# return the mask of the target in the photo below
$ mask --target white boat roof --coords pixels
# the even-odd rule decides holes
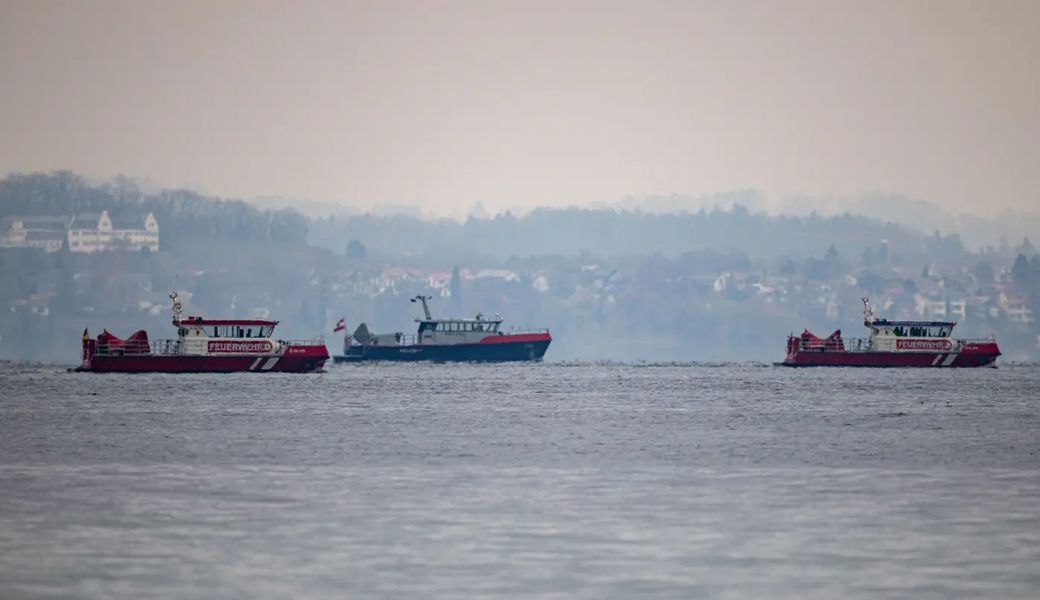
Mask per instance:
[[[463,318],[436,318],[430,319],[420,318],[416,318],[415,321],[425,323],[453,322],[458,323],[502,323],[504,319],[498,318],[489,319]]]

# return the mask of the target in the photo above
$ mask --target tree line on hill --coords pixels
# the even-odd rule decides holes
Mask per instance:
[[[313,220],[309,236],[312,243],[342,253],[348,240],[359,240],[371,256],[423,256],[436,260],[483,257],[496,260],[535,255],[579,256],[583,253],[601,257],[659,254],[675,256],[684,252],[709,248],[725,252],[740,252],[753,259],[787,256],[799,259],[815,255],[832,244],[844,255],[858,255],[864,248],[885,240],[902,254],[924,257],[927,242],[921,235],[902,226],[855,215],[791,217],[752,213],[739,204],[727,210],[702,210],[695,213],[660,214],[609,209],[541,208],[519,217],[506,213],[487,218],[470,218],[463,222],[446,219],[432,220],[407,215],[378,216],[367,214]],[[957,240],[949,244],[950,253],[964,248]]]
[[[203,240],[244,240],[296,244],[306,244],[308,220],[293,210],[260,210],[243,201],[220,199],[181,189],[163,190],[153,193],[145,193],[131,180],[121,176],[99,184],[91,184],[83,177],[68,171],[50,173],[12,174],[0,180],[0,217],[19,215],[71,215],[108,211],[113,219],[152,211],[160,225],[160,246],[169,249]]]

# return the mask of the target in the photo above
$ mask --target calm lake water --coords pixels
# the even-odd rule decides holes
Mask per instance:
[[[1040,366],[971,370],[793,370],[757,365],[546,365],[395,365],[333,366],[319,375],[107,375],[66,373],[62,368],[0,365],[0,597],[209,597],[368,597],[719,598],[1036,597],[1040,594]]]

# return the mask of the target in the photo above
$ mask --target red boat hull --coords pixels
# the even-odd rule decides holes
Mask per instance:
[[[106,372],[201,373],[261,372],[304,373],[321,370],[329,357],[326,346],[291,346],[283,355],[271,356],[243,355],[150,355],[90,356],[77,371]]]
[[[796,367],[822,366],[853,367],[981,367],[993,365],[1000,354],[999,348],[995,342],[989,343],[967,343],[959,352],[892,352],[821,350],[800,350],[795,348],[780,365]]]

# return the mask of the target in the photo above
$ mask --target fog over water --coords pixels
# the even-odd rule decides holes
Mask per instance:
[[[906,206],[903,220],[849,213],[797,216],[764,213],[755,192],[716,194],[713,208],[692,212],[673,205],[645,211],[619,207],[591,209],[538,209],[527,213],[472,216],[464,221],[372,213],[307,218],[294,209],[267,209],[178,189],[150,191],[123,177],[99,183],[69,172],[10,175],[0,180],[0,278],[0,359],[75,364],[84,328],[93,336],[106,329],[122,338],[144,328],[152,340],[171,337],[169,291],[181,293],[187,313],[218,318],[269,318],[278,320],[277,339],[325,337],[334,354],[343,346],[342,334],[333,335],[333,325],[344,318],[348,334],[364,323],[374,332],[414,334],[418,308],[407,300],[419,294],[429,296],[435,316],[501,315],[507,328],[548,328],[555,337],[546,360],[780,361],[788,334],[807,328],[821,335],[841,328],[846,338],[864,336],[861,297],[871,297],[881,317],[956,321],[955,337],[998,337],[1005,362],[1039,360],[1040,258],[1030,239],[1040,240],[1040,221],[1030,218],[974,220],[974,228],[960,228],[953,216],[894,197],[874,198],[874,206]],[[138,228],[148,214],[154,219],[153,245],[109,244],[102,252],[86,252],[80,235],[93,235],[101,215]],[[928,229],[928,214],[954,221],[953,229]],[[65,231],[73,214],[80,229]]]
[[[1040,178],[1035,159],[1040,152],[1038,4],[1027,0],[988,2],[922,0],[886,5],[811,0],[779,3],[683,2],[360,2],[183,2],[168,6],[120,0],[82,3],[0,1],[0,80],[5,82],[0,172],[69,169],[102,179],[121,174],[231,197],[281,195],[349,206],[413,205],[435,215],[460,214],[479,202],[491,210],[614,202],[628,195],[708,194],[733,189],[758,189],[775,198],[791,195],[854,197],[871,193],[902,193],[959,212],[992,217],[1000,210],[1036,208]]]

